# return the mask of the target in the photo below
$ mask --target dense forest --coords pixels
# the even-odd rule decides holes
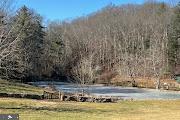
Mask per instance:
[[[7,79],[18,79],[23,81],[52,79],[60,80],[64,75],[67,79],[65,80],[77,82],[83,84],[95,83],[107,80],[108,81],[117,75],[134,80],[138,77],[151,77],[156,79],[157,86],[158,88],[159,79],[164,76],[168,76],[172,77],[176,74],[178,66],[180,66],[180,4],[174,6],[161,2],[146,2],[140,5],[130,4],[117,6],[111,4],[96,12],[70,21],[50,21],[47,25],[43,25],[43,20],[42,16],[24,5],[14,13],[11,13],[11,1],[1,0],[0,3],[0,77]]]

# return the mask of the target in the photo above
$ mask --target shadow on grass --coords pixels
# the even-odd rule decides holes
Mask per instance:
[[[43,112],[43,110],[55,112],[77,112],[75,113],[79,112],[94,113],[98,113],[96,112],[100,113],[111,112],[107,110],[92,109],[87,108],[89,109],[82,108],[56,108],[42,107],[34,107],[24,106],[22,107],[0,107],[0,109],[4,110],[2,109],[11,110],[26,110],[41,111],[42,110]]]

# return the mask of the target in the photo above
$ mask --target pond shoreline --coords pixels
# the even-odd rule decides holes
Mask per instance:
[[[92,95],[105,96],[112,96],[119,97],[125,99],[180,99],[180,91],[176,91],[164,90],[158,89],[160,90],[145,88],[131,87],[113,86],[107,86],[103,84],[90,85],[86,85],[82,87],[81,87],[76,84],[70,83],[58,82],[48,81],[50,82],[38,81],[40,82],[30,83],[32,84],[41,87],[45,87],[49,85],[51,85],[55,86],[56,89],[64,92],[75,93],[80,92],[83,90]]]
[[[83,87],[90,87],[94,86],[103,87],[115,87],[130,88],[135,88],[145,90],[154,91],[155,90],[163,92],[169,92],[180,93],[180,90],[174,90],[168,89],[170,90],[160,89],[150,88],[140,87],[136,87],[122,86],[113,85],[109,84],[111,85],[103,84],[86,84],[88,85],[83,85]],[[65,82],[51,81],[39,81],[37,82],[29,82],[26,84],[33,85],[40,87],[38,85],[44,84],[55,85],[67,84],[67,85],[71,84],[69,85],[82,86],[75,83]],[[32,84],[35,83],[37,84]]]

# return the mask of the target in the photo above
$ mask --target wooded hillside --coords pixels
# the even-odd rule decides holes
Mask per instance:
[[[35,79],[43,79],[47,78],[58,79],[62,76],[66,76],[70,80],[83,84],[93,83],[110,80],[117,75],[135,80],[138,77],[151,77],[156,79],[157,86],[158,88],[160,78],[167,76],[173,77],[177,71],[176,69],[180,62],[180,3],[176,6],[171,6],[165,3],[155,2],[147,2],[141,5],[136,5],[132,4],[117,6],[113,5],[109,5],[102,9],[92,14],[75,19],[71,21],[54,21],[49,23],[46,28],[42,26],[42,17],[34,11],[24,6],[18,10],[15,14],[8,14],[11,3],[6,0],[1,0],[0,5],[0,77],[9,79],[13,78],[25,81]]]

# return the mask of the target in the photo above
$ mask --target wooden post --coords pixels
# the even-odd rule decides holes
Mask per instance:
[[[61,92],[59,90],[59,97],[58,97],[61,102]]]
[[[45,100],[46,99],[45,92],[44,90],[43,95]]]
[[[48,99],[48,94],[45,90],[43,94],[45,99]]]
[[[63,101],[64,93],[61,93],[60,100]]]

